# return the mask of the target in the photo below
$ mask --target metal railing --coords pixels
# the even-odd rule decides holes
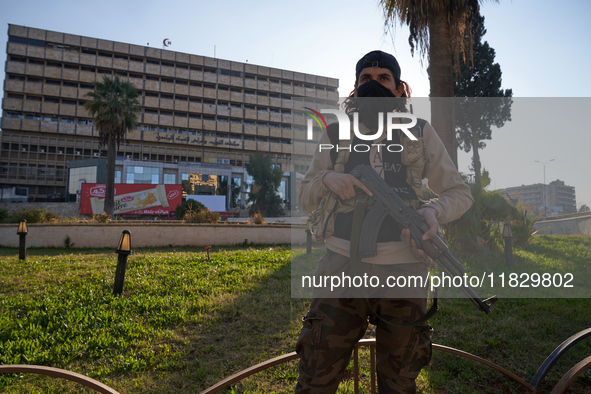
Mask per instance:
[[[567,351],[581,341],[591,336],[591,327],[570,337],[556,348],[541,365],[530,383],[502,367],[492,362],[467,352],[458,349],[436,344],[432,345],[433,349],[467,358],[487,366],[501,373],[526,389],[528,393],[537,394],[542,381],[550,370]],[[28,373],[46,375],[65,379],[79,383],[100,393],[109,394],[119,394],[117,391],[95,380],[80,374],[56,368],[34,365],[0,365],[0,373]],[[212,394],[217,393],[249,376],[270,368],[300,358],[296,351],[270,359],[250,367],[228,377],[201,392],[200,394]],[[370,394],[376,394],[376,372],[375,349],[376,343],[375,339],[362,339],[355,345],[353,355],[353,365],[354,393],[359,394],[359,347],[369,347],[370,353]],[[591,355],[575,365],[565,374],[561,378],[553,388],[550,394],[562,394],[579,375],[591,367]]]

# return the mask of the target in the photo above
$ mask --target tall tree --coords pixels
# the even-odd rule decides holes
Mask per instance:
[[[135,87],[131,82],[122,81],[115,74],[114,78],[104,76],[102,82],[94,82],[94,91],[86,94],[90,101],[86,102],[84,106],[94,118],[94,124],[99,133],[99,145],[107,147],[106,187],[104,209],[106,213],[114,217],[114,189],[116,152],[120,143],[125,137],[127,132],[135,127],[140,111],[140,105],[139,96]]]
[[[465,35],[465,46],[472,45],[471,58],[461,58],[459,68],[454,74],[454,95],[458,97],[455,104],[455,114],[457,138],[460,148],[467,152],[473,151],[472,163],[475,174],[476,191],[481,184],[482,168],[479,153],[486,145],[484,141],[492,139],[492,127],[502,127],[506,121],[511,121],[512,89],[501,90],[502,75],[500,65],[494,62],[495,58],[495,52],[486,41],[482,43],[482,37],[486,32],[483,15],[475,14],[472,20],[471,33]]]
[[[280,216],[284,214],[281,198],[277,192],[279,186],[284,172],[278,167],[272,167],[271,158],[267,155],[257,153],[250,156],[250,160],[245,166],[248,173],[253,178],[254,182],[249,193],[248,202],[252,204],[250,210],[250,214],[261,213],[266,217],[275,216]]]
[[[439,98],[453,97],[453,67],[452,59],[458,59],[463,52],[463,37],[466,26],[469,26],[471,17],[479,8],[478,0],[380,0],[379,2],[383,8],[387,25],[396,21],[409,26],[410,32],[409,41],[413,55],[417,46],[423,58],[428,53],[431,104],[432,122],[453,161],[457,165],[457,148],[455,139],[453,101]]]

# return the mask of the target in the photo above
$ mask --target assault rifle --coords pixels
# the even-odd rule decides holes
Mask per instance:
[[[358,253],[359,258],[372,257],[377,255],[376,247],[378,232],[385,217],[390,216],[403,228],[409,229],[412,238],[420,249],[421,249],[453,277],[464,275],[466,271],[459,261],[455,258],[441,238],[437,235],[427,240],[422,239],[423,234],[429,230],[429,226],[425,221],[422,215],[404,202],[398,195],[377,173],[370,165],[358,165],[351,171],[352,175],[358,179],[374,194],[366,198],[365,205],[371,207],[364,219],[360,234]],[[468,286],[464,286],[463,280],[461,288],[475,305],[487,314],[491,312],[491,305],[498,300],[497,295],[483,300]]]

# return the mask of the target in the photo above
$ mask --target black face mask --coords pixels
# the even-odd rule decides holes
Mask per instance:
[[[357,89],[357,96],[360,97],[391,97],[391,98],[395,97],[394,93],[389,89],[384,86],[376,80],[372,80],[361,85]]]
[[[384,121],[386,112],[398,111],[396,112],[404,111],[404,107],[406,102],[405,98],[397,98],[391,90],[385,87],[376,80],[372,80],[361,85],[357,89],[357,107],[359,111],[359,120],[369,128],[374,129],[378,129],[378,113],[382,111]]]

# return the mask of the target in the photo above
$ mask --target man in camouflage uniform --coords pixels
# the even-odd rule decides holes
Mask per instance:
[[[397,327],[384,323],[407,324],[421,318],[426,312],[427,288],[418,288],[408,297],[393,298],[385,295],[390,293],[368,293],[367,300],[373,311],[369,308],[361,293],[354,295],[343,289],[338,293],[316,288],[309,310],[303,321],[303,327],[295,349],[300,355],[300,375],[295,391],[299,393],[334,393],[349,362],[354,345],[364,336],[368,322],[376,325],[376,349],[378,388],[380,393],[416,393],[415,379],[431,358],[430,325],[424,323],[409,327]],[[352,150],[345,163],[340,162],[336,151],[316,150],[311,164],[298,192],[298,203],[303,210],[310,212],[316,209],[327,193],[335,193],[344,204],[356,198],[356,188],[371,194],[363,184],[349,173],[357,164],[370,164],[401,197],[418,208],[431,229],[422,238],[427,239],[435,235],[439,225],[459,218],[470,206],[473,201],[468,187],[462,181],[437,134],[427,122],[420,120],[418,143],[406,141],[399,133],[392,142],[408,147],[407,151],[393,153],[384,151],[359,152]],[[315,276],[338,275],[354,276],[358,271],[381,276],[419,275],[424,278],[427,274],[426,256],[410,238],[409,230],[400,228],[392,218],[386,218],[378,234],[377,256],[362,260],[357,271],[350,266],[349,251],[353,211],[342,209],[334,219],[334,234],[326,234],[327,253],[320,260]],[[357,64],[355,89],[350,96],[354,98],[376,97],[385,98],[410,97],[409,85],[400,80],[400,68],[394,56],[380,51],[367,53]],[[338,145],[338,124],[331,124],[318,143]],[[421,178],[429,179],[429,186],[439,197],[426,202],[420,201]],[[363,108],[358,104],[361,121],[359,128],[363,134],[374,133],[378,125],[363,119]],[[352,145],[363,142],[356,137],[351,141]]]

